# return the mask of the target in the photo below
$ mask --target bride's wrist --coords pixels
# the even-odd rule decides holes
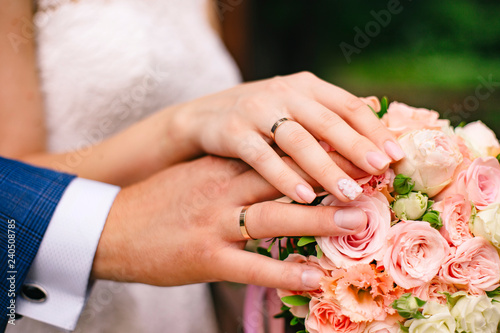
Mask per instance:
[[[175,150],[186,159],[192,158],[201,155],[203,151],[201,143],[199,139],[198,118],[197,120],[192,109],[191,102],[173,107],[168,110],[170,114],[169,119],[166,123],[167,124],[166,135],[166,141],[171,144],[166,144],[165,148],[170,150],[170,155],[172,152],[169,146],[173,145]]]

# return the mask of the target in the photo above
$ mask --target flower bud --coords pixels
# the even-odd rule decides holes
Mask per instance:
[[[406,195],[399,195],[397,196],[392,208],[394,212],[399,219],[408,220],[417,220],[422,217],[427,209],[428,197],[424,195],[420,192],[411,192]]]

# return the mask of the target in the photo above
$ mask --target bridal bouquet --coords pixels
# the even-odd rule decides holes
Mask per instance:
[[[385,174],[356,180],[364,192],[354,201],[345,203],[328,194],[318,205],[351,206],[363,209],[368,217],[366,229],[355,235],[332,237],[277,238],[271,242],[279,245],[280,258],[317,267],[325,273],[319,290],[304,292],[278,290],[278,294],[284,304],[280,316],[290,319],[292,325],[303,324],[307,333],[337,332],[499,332],[500,310],[500,174],[500,145],[494,133],[480,121],[453,128],[434,111],[414,108],[395,101],[388,106],[386,99],[382,100],[381,121],[398,136],[399,142],[406,154],[406,158],[392,165]]]

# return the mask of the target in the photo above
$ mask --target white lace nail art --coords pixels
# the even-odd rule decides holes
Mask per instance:
[[[353,200],[357,198],[363,191],[361,187],[354,181],[349,179],[340,179],[338,182],[338,186],[341,191],[345,196],[351,200]]]

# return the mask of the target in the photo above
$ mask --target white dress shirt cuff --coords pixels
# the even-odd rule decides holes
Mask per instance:
[[[110,209],[120,189],[119,187],[81,178],[75,178],[66,189],[54,213],[26,279],[25,283],[31,283],[40,286],[46,293],[47,297],[44,302],[37,303],[18,297],[17,302],[19,314],[68,330],[74,330],[81,312],[85,304],[89,287],[89,278],[97,246]]]

